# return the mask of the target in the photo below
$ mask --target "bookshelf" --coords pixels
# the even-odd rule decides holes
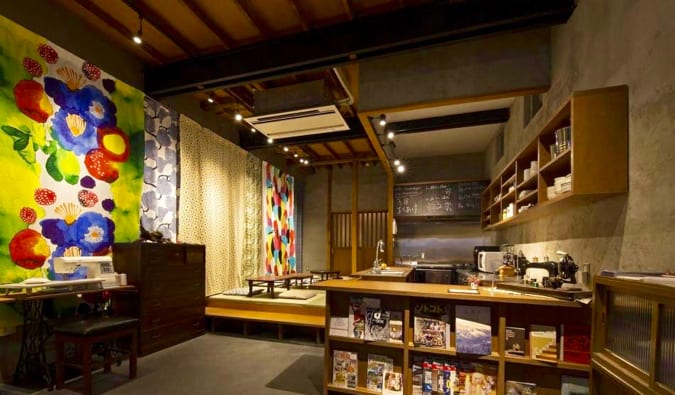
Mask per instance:
[[[569,204],[574,204],[626,192],[628,187],[628,86],[618,86],[585,91],[575,92],[538,132],[536,136],[498,173],[481,195],[481,227],[486,230],[496,229],[532,220],[555,212]],[[571,188],[555,191],[555,179],[570,176]],[[562,144],[556,145],[556,132],[568,127],[570,137]],[[561,148],[560,152],[552,150],[556,146]],[[553,194],[548,193],[548,188],[554,188]]]
[[[562,375],[589,378],[590,365],[559,360],[550,362],[529,358],[529,325],[548,325],[557,327],[557,343],[561,348],[560,325],[584,323],[588,325],[590,335],[591,307],[579,303],[545,297],[512,294],[481,287],[478,295],[448,293],[449,287],[464,288],[468,287],[439,284],[402,283],[356,280],[335,280],[319,282],[313,287],[326,290],[326,327],[329,334],[331,317],[347,317],[351,298],[379,298],[383,310],[401,311],[403,318],[403,343],[394,343],[328,335],[325,342],[324,393],[369,394],[378,393],[366,388],[366,367],[368,354],[378,354],[393,358],[395,370],[403,373],[403,395],[412,394],[413,363],[422,359],[472,363],[493,367],[496,375],[496,395],[505,395],[507,380],[536,383],[538,395],[560,395]],[[457,305],[466,306],[489,307],[491,352],[487,355],[459,354],[456,347],[457,336],[455,322],[455,313]],[[448,306],[450,329],[447,348],[423,347],[413,342],[414,331],[415,305],[432,303]],[[332,362],[334,350],[352,351],[358,354],[358,375],[356,388],[337,387],[331,382],[333,369]],[[527,328],[525,343],[526,352],[524,357],[509,356],[505,354],[505,334],[507,325]]]

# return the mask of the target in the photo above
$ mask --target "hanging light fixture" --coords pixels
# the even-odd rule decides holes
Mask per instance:
[[[398,159],[395,159],[393,162],[394,166],[399,166],[401,163],[402,162]]]
[[[207,99],[208,102],[212,104],[215,103],[215,99],[214,98],[213,93],[212,91],[209,95],[209,97]]]
[[[142,23],[143,19],[141,14],[139,13],[138,12],[139,20],[139,28],[137,32],[132,38],[133,42],[139,45],[142,44]]]
[[[405,166],[403,164],[399,164],[397,167],[397,172],[400,173],[404,173],[405,171]]]
[[[395,135],[396,134],[392,131],[390,131],[387,133],[387,137],[389,140],[393,140]]]
[[[272,137],[269,137],[267,140],[268,143],[271,144],[275,141],[274,140]]]
[[[386,118],[385,114],[381,114],[379,117],[379,125],[381,126],[385,126],[387,122],[386,123]]]
[[[238,122],[240,122],[243,118],[243,117],[239,110],[239,103],[237,100],[236,105],[236,111],[234,117],[234,119]]]

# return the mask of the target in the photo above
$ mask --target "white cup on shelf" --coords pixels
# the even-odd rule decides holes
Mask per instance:
[[[531,169],[528,168],[523,170],[523,179],[526,180],[530,178],[531,173]]]

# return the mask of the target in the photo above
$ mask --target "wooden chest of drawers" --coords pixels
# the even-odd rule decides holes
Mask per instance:
[[[119,273],[126,273],[129,284],[137,287],[137,292],[124,294],[116,293],[113,300],[113,308],[116,314],[122,314],[136,317],[141,320],[141,331],[139,339],[139,354],[143,356],[187,340],[205,333],[205,245],[138,243],[116,243],[113,248],[113,259],[115,271]]]

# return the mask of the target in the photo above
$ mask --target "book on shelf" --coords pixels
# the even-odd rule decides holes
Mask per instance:
[[[357,353],[348,351],[334,350],[333,353],[333,368],[332,383],[336,386],[348,388],[356,388],[358,377],[358,360]]]
[[[497,385],[497,367],[491,364],[473,363],[473,371],[467,372],[464,383],[463,394],[472,395],[496,395]]]
[[[561,395],[590,395],[589,382],[587,378],[572,376],[563,375],[561,378]]]
[[[413,340],[414,345],[435,348],[449,348],[449,337],[450,331],[449,316],[449,306],[442,303],[417,303],[414,308],[414,317]]]
[[[443,362],[439,361],[431,361],[432,369],[432,393],[438,393],[443,391]]]
[[[534,359],[552,362],[556,362],[558,359],[557,330],[556,326],[540,325],[531,325],[530,328],[529,338],[530,342],[530,357]]]
[[[589,325],[568,324],[561,324],[561,361],[583,364],[590,364],[590,357],[591,341],[590,339],[591,329]]]
[[[390,337],[389,340],[390,342],[401,343],[403,342],[403,323],[402,319],[403,315],[401,311],[389,311],[389,333]]]
[[[422,393],[425,395],[432,393],[432,362],[425,360],[422,365],[423,369],[422,384]]]
[[[390,370],[383,373],[383,386],[382,395],[403,395],[403,377],[401,372],[395,372]]]
[[[411,372],[412,376],[411,378],[412,384],[412,395],[423,395],[423,389],[422,391],[423,381],[423,361],[419,358],[414,358],[413,360]]]
[[[366,311],[366,319],[365,326],[366,330],[365,335],[365,340],[374,341],[380,341],[387,342],[390,338],[389,318],[390,314],[389,312],[379,308],[372,308],[368,307]]]
[[[334,336],[349,337],[349,326],[348,317],[330,317],[330,324],[329,335]]]
[[[522,382],[518,381],[506,380],[506,390],[505,395],[536,395],[536,384],[534,383]]]
[[[366,303],[363,297],[351,296],[350,301],[348,319],[348,326],[351,337],[359,339],[365,339],[365,333]]]
[[[445,362],[443,365],[443,379],[442,388],[443,394],[459,394],[458,382],[457,369],[455,365],[451,363]]]
[[[505,354],[508,356],[525,356],[525,328],[507,326],[505,329]]]
[[[366,377],[366,387],[370,390],[382,391],[383,387],[383,376],[384,372],[393,370],[393,359],[382,355],[372,354],[368,354],[367,370]]]
[[[491,354],[492,350],[492,333],[490,313],[490,306],[474,306],[456,305],[456,324],[455,328],[456,334],[456,352],[461,353],[487,355]]]

